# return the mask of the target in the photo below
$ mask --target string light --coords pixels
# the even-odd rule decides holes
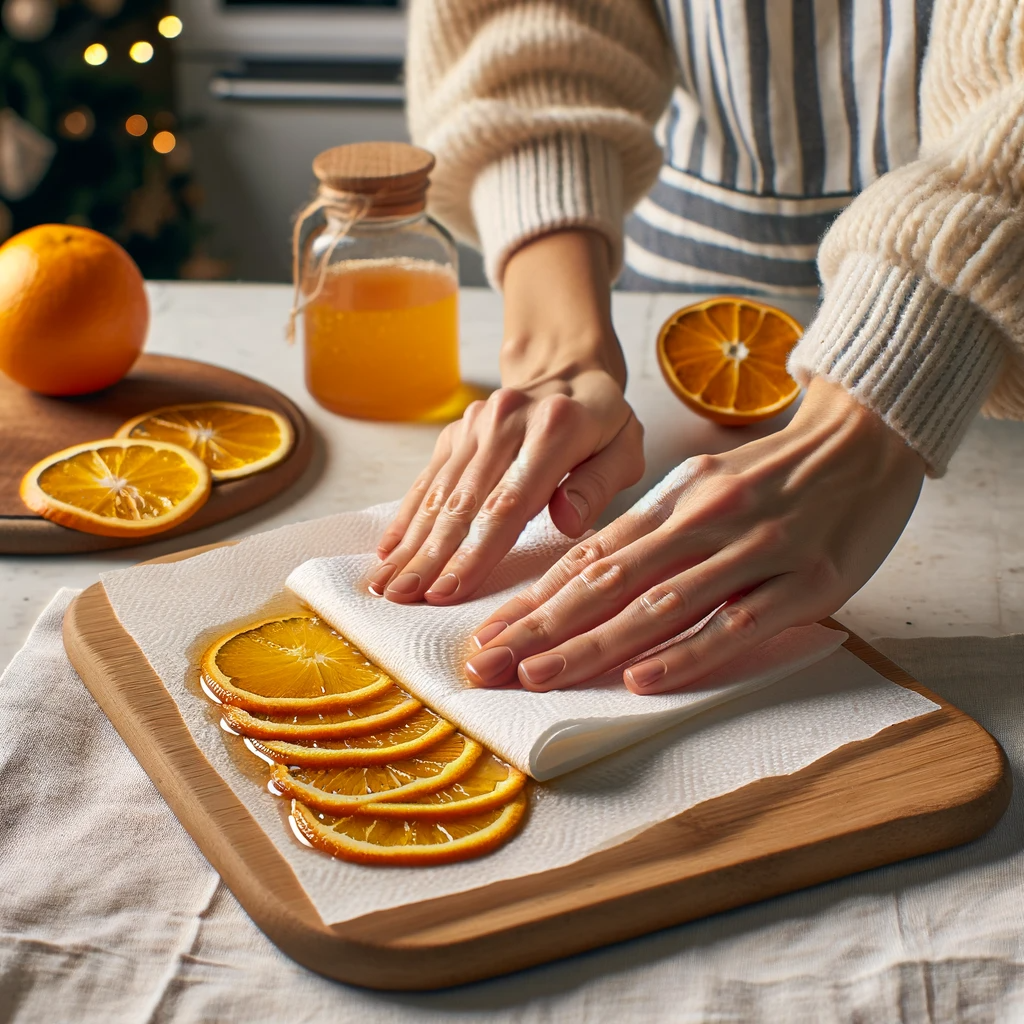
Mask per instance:
[[[166,131],[161,131],[156,134],[152,141],[153,149],[158,153],[165,155],[171,152],[175,147],[177,141],[173,133]]]
[[[108,58],[108,50],[103,44],[97,43],[93,43],[86,48],[83,54],[84,60],[89,64],[93,66],[98,66],[104,64]]]
[[[161,36],[170,39],[176,38],[182,32],[183,26],[181,19],[173,15],[169,15],[160,19],[158,23],[158,30]]]
[[[92,133],[95,126],[95,121],[92,113],[87,107],[80,107],[67,112],[61,120],[59,130],[64,137],[72,139],[81,140],[88,138]]]
[[[126,131],[131,135],[136,137],[140,137],[144,135],[148,129],[148,123],[146,118],[140,114],[133,114],[127,120],[125,124]]]
[[[154,49],[151,43],[147,41],[137,41],[131,47],[129,51],[129,55],[134,62],[142,64],[150,61],[154,54]]]

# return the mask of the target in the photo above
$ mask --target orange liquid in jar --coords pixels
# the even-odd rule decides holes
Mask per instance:
[[[457,281],[452,271],[427,261],[403,258],[343,261],[330,267],[321,293],[306,306],[304,314],[306,379],[308,390],[319,403],[337,414],[368,419],[405,420],[420,418],[450,399],[459,387]]]

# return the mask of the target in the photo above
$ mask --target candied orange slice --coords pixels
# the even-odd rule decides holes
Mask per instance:
[[[290,452],[295,434],[287,418],[270,409],[230,402],[212,401],[167,406],[142,414],[122,425],[116,432],[117,437],[147,439],[174,443],[190,450],[208,466],[215,482],[247,476],[268,468],[282,461]]]
[[[168,530],[188,519],[206,502],[211,490],[211,475],[205,464],[190,451],[168,442],[146,440],[108,439],[74,445],[49,456],[35,464],[23,477],[19,495],[30,510],[60,525],[88,533],[116,537],[142,537]]]
[[[368,864],[406,866],[449,863],[487,854],[512,837],[523,819],[526,806],[525,794],[521,793],[509,802],[492,810],[443,821],[419,819],[373,818],[362,814],[339,817],[311,809],[298,801],[292,802],[292,817],[299,832],[313,845],[342,859]]]
[[[772,417],[794,402],[800,387],[786,372],[787,357],[803,332],[799,324],[783,311],[752,299],[717,297],[680,309],[665,322],[658,335],[657,352],[662,373],[675,394],[692,410],[718,424],[740,426]]]
[[[411,800],[451,785],[467,773],[483,753],[483,747],[458,732],[413,758],[388,764],[322,769],[277,765],[271,771],[272,784],[281,792],[328,813],[348,814],[361,804],[380,799]]]
[[[334,767],[385,764],[414,756],[455,733],[455,726],[424,708],[406,721],[384,731],[343,739],[311,740],[303,744],[273,740],[246,739],[246,744],[251,749],[277,763],[310,767]]]
[[[366,659],[362,653],[316,616],[291,616],[265,620],[222,637],[205,654],[202,661],[202,681],[214,699],[255,713],[308,715],[334,711],[379,697],[392,687],[392,680]]]
[[[359,806],[356,813],[383,818],[412,818],[439,821],[483,812],[506,803],[523,790],[527,777],[517,769],[501,761],[492,754],[486,753],[459,779],[444,788],[424,794],[413,801],[397,801],[389,793],[386,800],[376,800]]]
[[[252,714],[240,708],[224,704],[221,716],[228,727],[241,735],[258,739],[302,742],[314,739],[338,739],[365,734],[392,727],[422,709],[423,705],[399,688],[392,686],[379,697],[334,711],[310,715],[275,716],[261,714]]]

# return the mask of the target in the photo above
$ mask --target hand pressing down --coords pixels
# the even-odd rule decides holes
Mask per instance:
[[[925,469],[923,461],[900,437],[841,388],[819,379],[812,382],[800,411],[782,431],[724,454],[691,458],[624,516],[569,551],[542,579],[497,610],[474,636],[481,649],[466,665],[469,680],[480,687],[515,683],[538,692],[587,681],[684,632],[718,609],[702,630],[623,671],[626,688],[638,694],[663,692],[687,686],[788,627],[812,623],[835,611],[869,579],[896,542],[916,504]]]

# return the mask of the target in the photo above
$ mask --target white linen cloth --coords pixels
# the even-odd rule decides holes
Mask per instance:
[[[836,650],[848,635],[816,624],[787,630],[685,691],[658,695],[634,695],[624,687],[619,669],[569,689],[537,694],[517,687],[475,689],[466,683],[462,664],[470,651],[467,642],[474,629],[526,585],[538,577],[570,546],[544,513],[528,525],[510,555],[494,570],[482,595],[448,607],[394,604],[370,593],[362,580],[377,560],[374,554],[355,554],[307,560],[288,576],[287,587],[430,707],[535,779],[547,780],[608,755],[743,694],[756,691],[817,662]],[[388,507],[379,515],[381,530],[396,510]]]
[[[884,679],[843,649],[775,686],[770,695],[749,694],[621,752],[535,788],[525,825],[513,839],[487,857],[412,871],[359,865],[332,858],[302,846],[282,823],[283,803],[241,770],[228,748],[241,742],[222,731],[215,707],[197,691],[198,663],[209,643],[233,627],[298,604],[281,586],[290,572],[307,559],[338,551],[364,554],[371,549],[390,510],[387,506],[278,529],[176,563],[138,566],[102,576],[113,610],[171,693],[198,747],[250,811],[291,867],[323,919],[331,923],[566,865],[698,804],[762,778],[793,773],[848,742],[869,737],[885,727],[934,710],[935,704]],[[512,565],[526,562],[522,550],[508,557]],[[438,635],[436,646],[449,647],[452,637]],[[587,691],[573,695],[585,705]]]
[[[742,1021],[746,1024],[833,1024],[858,1021],[1012,1022],[1024,1018],[1024,636],[877,642],[878,647],[927,685],[979,720],[1004,745],[1014,774],[1015,792],[1009,812],[989,835],[964,847],[862,874],[511,976],[443,992],[392,994],[359,990],[318,977],[284,957],[252,924],[197,850],[74,673],[60,645],[60,622],[72,591],[62,591],[39,620],[28,641],[0,680],[0,1020],[20,1024],[137,1024],[328,1022],[332,1024],[432,1024],[462,1020],[508,1024]]]

